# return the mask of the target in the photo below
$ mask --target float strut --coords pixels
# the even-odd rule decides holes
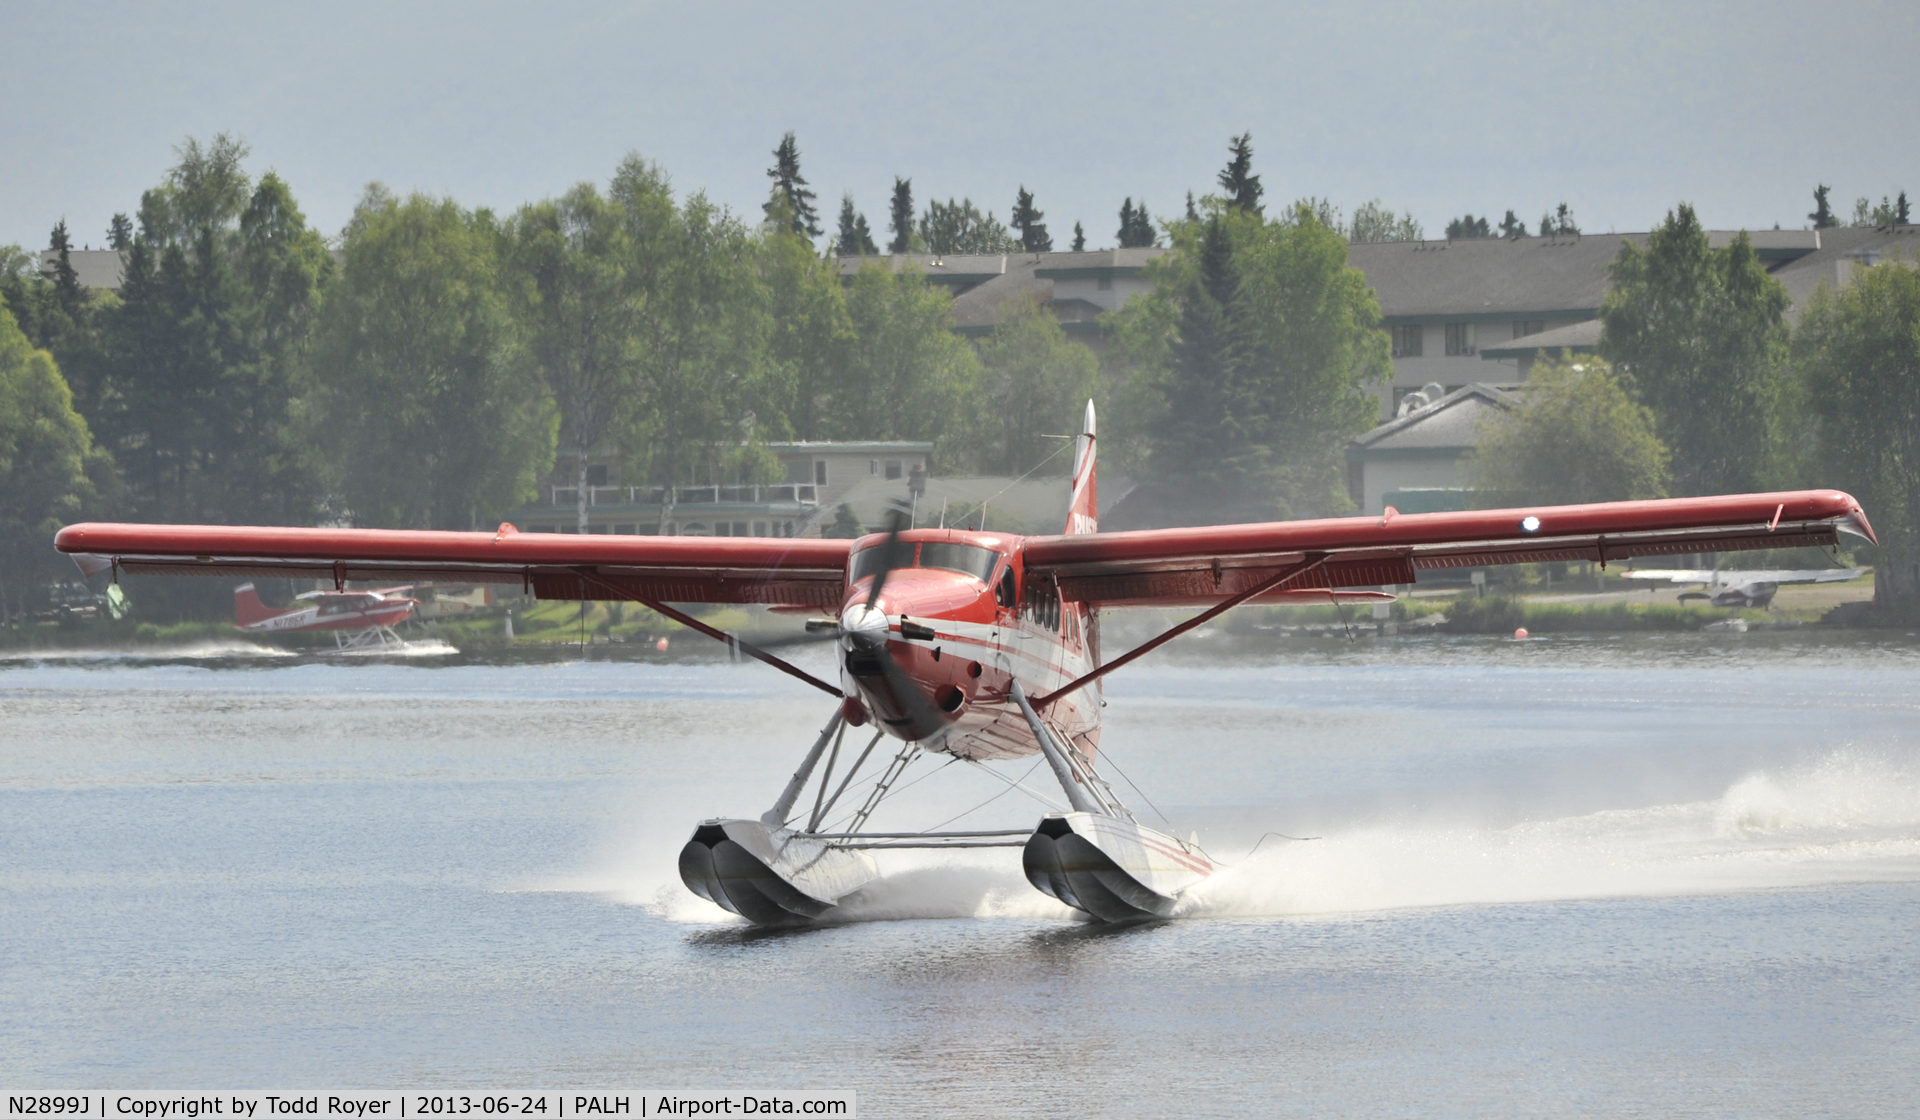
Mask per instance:
[[[844,717],[841,710],[836,708],[832,717],[824,728],[772,808],[761,816],[762,823],[776,828],[783,826],[799,795]]]
[[[1029,702],[1017,678],[1011,683],[1010,694],[1022,712],[1074,810],[1102,814],[1103,810],[1075,777],[1070,764]]]

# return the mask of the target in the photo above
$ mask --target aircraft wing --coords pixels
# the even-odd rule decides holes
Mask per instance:
[[[1028,538],[1025,546],[1027,570],[1056,578],[1063,598],[1111,607],[1201,605],[1223,601],[1292,570],[1293,574],[1251,601],[1279,601],[1281,594],[1305,589],[1414,584],[1419,570],[1560,561],[1614,561],[1636,556],[1833,545],[1842,530],[1873,540],[1872,531],[1857,502],[1847,494],[1829,490],[1512,509],[1363,517]]]
[[[636,598],[660,602],[750,603],[838,609],[842,595],[849,540],[627,536],[521,533],[508,526],[482,533],[349,529],[194,526],[83,523],[60,530],[55,547],[74,556],[89,574],[114,566],[131,573],[288,577],[364,581],[447,581],[519,584],[544,599],[617,598],[604,584]]]

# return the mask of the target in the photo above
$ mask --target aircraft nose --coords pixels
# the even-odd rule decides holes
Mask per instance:
[[[851,649],[856,641],[869,645],[885,639],[889,626],[886,615],[876,608],[872,608],[863,603],[856,602],[846,607],[840,619],[840,627],[847,648]]]

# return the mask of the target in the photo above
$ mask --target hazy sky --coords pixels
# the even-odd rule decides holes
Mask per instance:
[[[912,176],[917,201],[967,195],[1005,219],[1017,186],[1033,189],[1060,246],[1081,219],[1093,248],[1112,244],[1123,195],[1171,214],[1189,189],[1210,190],[1230,135],[1250,129],[1269,201],[1325,195],[1347,210],[1370,197],[1411,212],[1437,237],[1451,215],[1516,210],[1530,222],[1564,199],[1587,231],[1647,229],[1677,200],[1693,201],[1710,227],[1802,226],[1815,182],[1827,182],[1843,215],[1857,196],[1920,191],[1920,148],[1910,134],[1920,86],[1920,5],[1909,3],[1099,3],[648,3],[114,4],[0,0],[10,74],[0,98],[0,241],[40,247],[63,214],[78,241],[99,245],[114,211],[133,211],[183,138],[231,130],[251,142],[253,170],[278,169],[316,225],[333,235],[369,180],[503,209],[608,175],[628,150],[662,162],[676,182],[757,217],[772,147],[791,128],[828,225],[847,189],[880,231],[893,175]]]

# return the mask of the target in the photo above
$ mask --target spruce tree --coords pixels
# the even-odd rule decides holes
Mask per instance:
[[[1231,205],[1249,214],[1260,216],[1263,210],[1260,200],[1264,192],[1259,176],[1251,172],[1252,147],[1250,131],[1230,140],[1230,150],[1232,157],[1217,179]]]
[[[1085,251],[1085,246],[1086,240],[1084,231],[1081,223],[1076,221],[1074,229],[1074,239],[1072,243],[1072,251],[1077,253]]]
[[[888,247],[890,253],[907,253],[911,251],[915,215],[912,197],[911,180],[896,177],[891,198],[889,228],[894,236]]]
[[[1484,216],[1476,218],[1470,212],[1450,221],[1446,228],[1446,236],[1448,240],[1486,238],[1492,235],[1489,219]]]
[[[1816,230],[1835,227],[1840,223],[1831,208],[1828,197],[1831,187],[1826,185],[1818,185],[1813,193],[1816,201],[1816,210],[1807,215]]]
[[[1555,215],[1555,233],[1563,235],[1577,235],[1581,232],[1574,220],[1573,214],[1568,203],[1563,201],[1558,205]]]
[[[841,256],[864,256],[877,255],[878,251],[872,239],[869,225],[863,214],[857,213],[851,192],[845,192],[838,220],[838,232],[835,244],[835,252]]]
[[[1527,236],[1525,223],[1518,219],[1514,211],[1508,208],[1500,227],[1502,236],[1508,239],[1519,239]]]
[[[1046,227],[1043,223],[1044,213],[1035,207],[1033,196],[1023,185],[1018,189],[1009,225],[1019,232],[1021,243],[1025,251],[1034,253],[1051,251],[1052,243]]]
[[[1187,221],[1193,222],[1197,222],[1199,219],[1196,208],[1194,196],[1191,190],[1186,193],[1185,208],[1185,217]]]
[[[1903,190],[1898,193],[1895,204],[1895,221],[1900,224],[1910,224],[1911,219],[1909,203],[1905,192]]]
[[[1157,242],[1158,238],[1149,213],[1144,203],[1135,208],[1130,197],[1124,200],[1120,213],[1120,228],[1118,232],[1118,243],[1121,248],[1153,247]],[[1192,214],[1192,202],[1189,194],[1189,213]]]
[[[126,251],[130,246],[133,239],[132,224],[125,213],[116,213],[111,219],[107,234],[109,248],[116,251]]]
[[[800,173],[799,153],[794,132],[788,131],[774,152],[776,164],[766,172],[767,177],[774,180],[773,196],[763,208],[768,217],[773,218],[783,200],[791,222],[791,229],[794,234],[810,238],[819,236],[823,230],[818,226],[819,215],[813,203],[815,193],[807,189],[807,181]]]

